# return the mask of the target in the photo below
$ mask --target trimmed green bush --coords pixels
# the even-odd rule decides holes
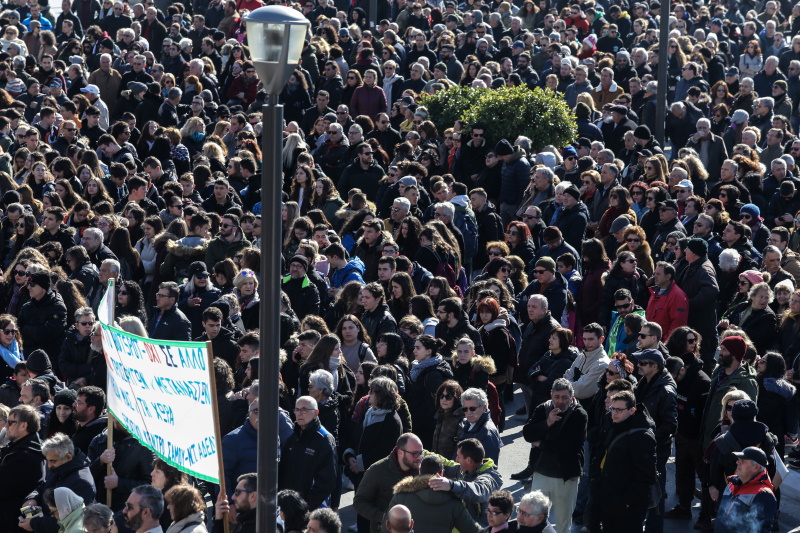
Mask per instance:
[[[428,108],[432,120],[437,124],[449,127],[458,119],[465,120],[468,124],[481,123],[486,125],[486,134],[489,142],[493,144],[504,138],[512,142],[521,135],[531,138],[532,148],[537,151],[548,145],[561,146],[568,144],[575,139],[577,131],[575,116],[566,104],[563,97],[551,91],[538,88],[531,90],[525,86],[511,88],[503,87],[498,90],[455,87],[424,98],[422,103]]]

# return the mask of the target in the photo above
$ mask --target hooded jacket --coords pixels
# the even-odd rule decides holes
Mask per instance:
[[[503,485],[503,480],[493,460],[485,457],[481,464],[472,472],[462,472],[459,463],[451,461],[445,461],[444,475],[453,481],[451,493],[462,500],[471,517],[482,525],[486,525],[486,512],[488,499],[492,493]]]
[[[50,290],[39,300],[31,299],[22,306],[18,319],[18,326],[21,332],[26,353],[30,353],[37,349],[41,349],[54,357],[58,354],[64,339],[67,326],[67,309],[60,295],[54,291]]]
[[[501,204],[518,205],[524,196],[524,192],[530,182],[530,164],[519,146],[514,146],[514,153],[510,156],[509,160],[503,163],[501,171],[501,183],[500,196],[499,200]]]
[[[553,383],[557,379],[563,377],[568,369],[572,366],[573,361],[578,357],[578,351],[576,347],[571,346],[555,355],[552,351],[548,351],[528,372],[528,382],[532,390],[531,406],[537,406],[549,400]],[[543,376],[547,379],[541,381],[537,378]]]
[[[188,269],[192,262],[204,260],[209,243],[207,239],[191,235],[176,241],[168,241],[166,247],[168,254],[159,268],[161,275],[169,279],[175,279],[180,280],[188,277]],[[214,264],[208,265],[207,263],[207,268],[213,268]]]
[[[354,257],[349,259],[344,266],[331,272],[329,276],[331,287],[337,289],[341,288],[351,281],[357,281],[363,284],[364,282],[363,276],[366,268],[364,262],[358,257]]]
[[[396,449],[385,458],[375,463],[367,469],[363,476],[362,480],[356,491],[353,501],[353,506],[359,515],[369,520],[371,533],[378,533],[381,529],[385,512],[389,509],[389,504],[394,495],[394,487],[398,482],[407,477],[417,475],[415,471],[403,471],[398,462]]]
[[[312,283],[307,274],[300,279],[295,279],[287,275],[282,280],[281,289],[286,293],[290,300],[292,308],[300,320],[311,314],[316,315],[320,315],[320,295],[316,286]]]
[[[80,533],[84,531],[83,522],[83,513],[85,508],[85,504],[81,497],[77,495],[68,488],[63,487],[55,488],[54,496],[56,507],[61,518],[58,522],[59,529],[59,533]]]
[[[585,407],[589,404],[599,388],[598,383],[600,378],[606,370],[610,362],[610,359],[601,345],[597,349],[590,352],[585,350],[581,351],[574,360],[571,367],[567,371],[564,377],[570,381],[573,385],[575,398],[582,402],[581,403]]]
[[[461,429],[461,422],[464,418],[464,412],[461,407],[457,407],[445,412],[440,407],[434,415],[436,419],[436,425],[433,436],[433,443],[431,450],[435,453],[447,458],[453,457],[456,450],[456,446]]]
[[[579,201],[576,205],[569,209],[564,209],[554,225],[559,228],[565,241],[572,246],[576,248],[580,248],[584,239],[590,216],[588,208],[584,203]]]
[[[205,254],[205,263],[210,270],[218,262],[226,258],[232,258],[240,251],[251,246],[251,242],[242,237],[238,237],[232,242],[226,241],[219,236],[209,242]]]
[[[720,500],[715,526],[715,531],[719,533],[732,533],[741,531],[744,523],[762,532],[771,531],[773,522],[777,508],[777,504],[773,485],[766,470],[762,471],[748,482],[742,482],[738,476],[730,476],[728,484]]]
[[[404,505],[410,509],[415,521],[414,533],[449,533],[454,529],[462,533],[477,533],[481,528],[470,515],[463,503],[451,493],[447,491],[434,491],[428,487],[428,481],[435,476],[427,475],[404,478],[393,487],[394,495],[388,505],[387,510],[396,505]],[[386,520],[382,520],[382,532],[387,533],[385,526]]]
[[[723,366],[718,366],[710,377],[711,386],[704,410],[704,416],[701,428],[703,439],[703,449],[707,448],[711,441],[714,430],[718,424],[722,414],[722,400],[727,393],[734,389],[743,391],[751,398],[756,398],[758,394],[758,388],[756,380],[756,369],[744,361],[721,386],[718,385],[720,373],[724,371]]]

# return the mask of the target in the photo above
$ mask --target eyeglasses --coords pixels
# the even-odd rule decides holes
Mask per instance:
[[[15,224],[16,229],[17,228],[23,228],[25,227],[25,223],[23,222],[19,222]]]
[[[542,275],[546,273],[548,271],[545,269],[535,269],[534,271],[534,275]]]
[[[646,338],[650,336],[655,336],[651,334],[639,333],[638,337],[641,339],[642,339]]]
[[[15,420],[9,419],[6,422],[6,424],[9,426],[11,426],[19,422],[19,420]]]
[[[158,298],[170,298],[173,296],[166,294],[157,293],[156,296]]]
[[[606,374],[611,375],[617,375],[621,374],[619,372],[615,372],[610,369],[606,369]]]
[[[483,407],[477,406],[472,406],[468,407],[463,407],[463,409],[470,412],[474,412],[482,408]]]
[[[652,361],[638,361],[638,365],[642,367],[645,367],[655,365],[656,363]]]
[[[626,242],[631,243],[637,243],[641,242],[641,239],[637,238],[630,238],[626,239]]]
[[[621,413],[628,410],[628,408],[623,408],[611,407],[610,409],[612,412],[620,414]]]
[[[454,399],[454,396],[449,394],[443,394],[439,396],[439,399],[447,400],[451,400]]]
[[[307,414],[308,412],[315,411],[315,409],[307,408],[303,407],[305,408],[294,408],[294,412],[297,414]]]
[[[14,275],[19,276],[24,276],[26,275],[26,271],[22,270],[15,270],[14,273]]]
[[[210,276],[209,275],[208,273],[197,273],[199,274],[195,274],[195,277],[199,279],[206,279]]]
[[[625,303],[627,304],[619,304],[614,306],[616,310],[617,309],[620,310],[624,309],[629,308],[631,304],[629,303]]]
[[[16,329],[2,329],[4,330],[0,330],[3,333],[7,335],[12,335],[16,334],[18,330]]]
[[[693,337],[691,338],[687,338],[686,341],[688,343],[693,344],[697,342],[697,339]]]
[[[507,514],[503,511],[501,511],[487,510],[487,513],[493,516],[499,516],[497,515]]]
[[[81,326],[85,326],[84,327],[93,325],[94,323],[94,321],[80,321],[77,323]]]
[[[733,406],[731,405],[726,405],[725,410],[728,412],[732,412]],[[8,422],[10,423],[11,421],[9,420]]]
[[[233,493],[234,496],[237,496],[243,493],[250,493],[255,492],[255,490],[237,489],[235,489]]]
[[[399,450],[412,456],[416,458],[421,456],[423,452],[422,450],[418,451],[410,451],[400,448],[399,449]]]

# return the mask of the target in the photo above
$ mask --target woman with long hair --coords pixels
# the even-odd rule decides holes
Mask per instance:
[[[287,262],[297,253],[301,241],[305,239],[310,239],[313,233],[313,228],[314,224],[306,217],[301,217],[294,220],[289,229],[283,243],[283,254]]]
[[[356,89],[363,85],[363,79],[361,73],[355,69],[350,69],[345,77],[345,84],[342,91],[340,103],[349,107],[351,106],[351,101]]]
[[[444,263],[449,264],[452,268],[456,278],[461,268],[461,264],[457,248],[448,243],[442,235],[434,226],[431,222],[421,231],[419,237],[420,245],[419,249],[414,257],[414,261],[418,263],[429,271],[435,274],[440,264]],[[452,235],[445,227],[445,230],[454,241]]]
[[[140,256],[144,273],[144,294],[146,295],[158,269],[157,257],[158,255],[155,246],[155,237],[164,231],[164,224],[162,219],[156,215],[146,217],[141,225],[143,236],[136,242],[135,247]]]
[[[744,50],[740,57],[739,62],[740,79],[747,77],[753,78],[763,69],[764,61],[760,45],[758,40],[754,39],[746,43]]]
[[[326,176],[315,181],[313,192],[310,203],[312,207],[322,210],[327,220],[332,221],[336,220],[336,214],[338,210],[342,208],[345,204],[331,179]]]
[[[521,258],[526,264],[530,263],[535,255],[535,245],[532,238],[529,227],[525,223],[518,221],[511,221],[508,225],[505,234],[505,239],[509,249],[509,255],[515,255]]]
[[[145,301],[145,297],[140,284],[130,280],[125,280],[120,282],[117,288],[117,299],[115,315],[118,319],[127,316],[133,316],[139,318],[143,323],[147,323],[147,315]]]
[[[506,320],[500,318],[500,304],[495,298],[488,297],[479,302],[477,306],[477,317],[480,324],[479,331],[485,352],[494,362],[496,372],[488,377],[495,386],[502,405],[506,387],[513,386],[513,371],[517,363],[516,354],[513,348],[514,342],[508,329]]]
[[[779,353],[770,351],[761,357],[756,359],[756,365],[758,390],[757,403],[758,409],[757,420],[765,424],[773,435],[789,435],[789,420],[794,418],[794,414],[790,414],[790,408],[793,404],[792,400],[796,393],[796,388],[787,378],[787,366],[786,359]],[[781,458],[785,456],[785,438],[779,438],[775,448]]]
[[[15,225],[15,232],[11,239],[12,239],[13,245],[10,254],[11,257],[15,257],[25,246],[27,241],[40,229],[35,216],[30,213],[25,213],[20,218]]]
[[[68,279],[64,280],[59,280],[55,285],[55,291],[60,295],[67,310],[67,317],[74,317],[75,311],[79,309],[87,306],[87,302],[78,285],[74,280]]]
[[[62,200],[65,210],[70,211],[81,198],[75,193],[69,180],[65,179],[60,179],[55,182],[55,192]]]
[[[342,357],[340,338],[333,334],[323,335],[306,360],[300,367],[299,374],[298,395],[308,395],[309,377],[314,370],[320,369],[327,370],[333,376],[334,384],[334,390],[350,397],[348,408],[352,401],[352,391],[345,368],[347,368]]]
[[[122,279],[133,280],[139,282],[144,278],[141,259],[138,252],[132,245],[128,228],[120,226],[113,231],[109,240],[108,245],[109,249],[115,254],[120,263],[120,274]]]
[[[414,295],[410,299],[410,311],[413,316],[420,320],[424,333],[434,336],[436,325],[440,322],[436,316],[432,299],[429,295],[425,294]]]
[[[362,287],[362,283],[358,281],[349,281],[339,292],[331,308],[326,312],[325,319],[326,323],[331,329],[335,329],[340,320],[347,314],[351,314],[355,316],[361,316],[364,310],[363,306],[360,303],[360,292]]]
[[[627,289],[631,292],[634,302],[647,302],[649,298],[649,292],[646,285],[648,277],[638,265],[638,261],[632,251],[623,251],[618,253],[617,258],[605,279],[599,320],[610,320],[614,302],[614,295],[618,289]]]
[[[637,221],[636,214],[631,207],[633,201],[627,188],[620,186],[614,186],[609,193],[609,202],[608,207],[602,216],[597,231],[597,236],[601,239],[608,237],[612,223],[620,216],[626,216],[634,225]]]
[[[408,216],[401,221],[400,227],[400,231],[397,236],[396,243],[399,247],[400,254],[410,258],[415,257],[420,247],[419,237],[423,229],[420,220],[416,217]]]
[[[718,330],[724,330],[733,325],[737,326],[744,331],[752,342],[759,354],[765,354],[774,340],[776,333],[777,319],[769,304],[774,300],[774,293],[766,281],[754,284],[747,295],[747,300],[739,304],[729,313],[727,317],[720,320],[717,326]]]
[[[85,184],[83,195],[83,199],[87,201],[91,207],[101,202],[106,201],[113,204],[113,200],[112,200],[100,178],[92,176]]]
[[[312,106],[312,102],[306,78],[300,70],[295,69],[289,77],[288,81],[279,95],[280,102],[284,105],[284,118],[287,123],[294,121],[299,123],[302,119],[304,111]]]
[[[463,390],[457,381],[450,379],[442,383],[436,391],[435,400],[436,411],[435,415],[436,423],[433,434],[431,451],[445,457],[451,457],[455,454],[461,424],[464,419],[464,413],[461,403],[461,397]]]
[[[405,272],[397,272],[390,278],[390,297],[387,302],[390,311],[394,317],[396,322],[399,322],[403,317],[409,313],[410,304],[411,300],[416,294],[413,281],[410,275]]]
[[[435,427],[435,420],[434,416],[437,410],[437,406],[434,399],[440,385],[445,381],[452,378],[453,374],[449,363],[440,355],[440,351],[445,347],[445,341],[423,334],[416,339],[413,352],[415,360],[411,363],[410,378],[413,385],[411,394],[407,398],[412,416],[412,423],[415,433],[420,439],[425,447],[429,449],[432,444]]]
[[[434,277],[429,283],[425,293],[432,301],[434,309],[437,309],[441,301],[447,298],[459,296],[458,294],[450,285],[447,279],[443,277]]]
[[[312,197],[315,191],[315,180],[314,173],[308,165],[300,164],[296,168],[291,185],[290,199],[296,202],[300,208],[300,214],[305,215],[312,205],[313,198]]]
[[[214,265],[212,275],[216,286],[220,291],[221,295],[232,293],[235,289],[233,282],[238,272],[238,270],[233,260],[229,258],[225,258],[224,260],[218,262]]]
[[[76,419],[73,405],[77,399],[77,392],[73,389],[67,388],[61,390],[55,394],[52,401],[53,405],[52,409],[46,418],[47,438],[53,437],[57,433],[62,433],[68,437],[72,437],[76,432],[79,426]]]
[[[43,161],[36,161],[31,166],[31,173],[27,179],[27,183],[31,188],[35,198],[41,200],[43,196],[46,192],[53,192],[55,179],[48,169],[47,164]]]
[[[362,323],[355,315],[349,314],[345,314],[337,324],[335,330],[336,335],[341,341],[341,349],[346,363],[349,368],[358,368],[361,363],[368,362],[377,364],[377,360],[370,347],[372,341]]]

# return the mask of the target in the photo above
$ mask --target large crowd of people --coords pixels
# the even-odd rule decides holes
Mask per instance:
[[[280,374],[279,525],[285,533],[379,533],[570,532],[576,523],[589,533],[662,532],[666,520],[717,532],[781,530],[780,489],[772,483],[779,460],[800,468],[800,144],[800,5],[776,1],[672,2],[668,13],[658,1],[536,0],[377,0],[374,15],[367,0],[303,0],[289,4],[311,22],[300,60],[279,97],[284,107],[283,199],[262,201],[262,107],[267,96],[250,55],[246,17],[262,0],[125,1],[63,0],[58,11],[45,0],[7,0],[0,13],[0,532],[189,532],[256,531],[259,394],[259,283],[261,253],[282,257],[281,331]],[[118,423],[109,443],[105,360],[97,312],[113,278],[119,327],[142,338],[212,342],[226,490],[186,475],[145,447]],[[561,96],[577,118],[577,136],[566,146],[535,146],[529,137],[494,138],[493,125],[436,119],[423,98],[458,86],[544,90]],[[497,468],[504,455],[501,435],[511,417],[526,417],[520,437],[531,444],[526,468],[504,480]],[[282,249],[262,249],[262,215],[282,209]],[[338,511],[347,490],[352,490],[357,522],[342,525]],[[667,464],[672,456],[678,505],[667,510]],[[518,482],[530,487],[517,502],[507,488]],[[667,77],[659,76],[660,47],[667,47]],[[666,118],[663,143],[654,137],[661,110]]]

